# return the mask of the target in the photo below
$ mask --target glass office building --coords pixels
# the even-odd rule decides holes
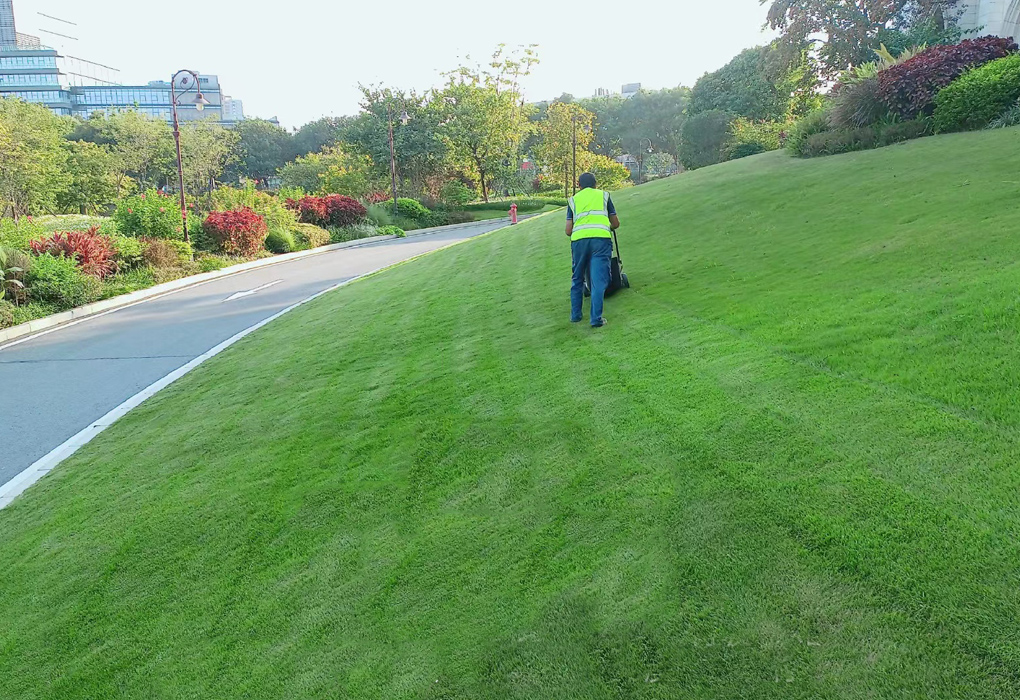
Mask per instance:
[[[95,113],[134,110],[155,118],[172,120],[170,81],[154,81],[142,86],[125,86],[118,83],[115,69],[79,58],[60,54],[56,49],[42,45],[38,38],[16,32],[12,0],[0,0],[0,98],[11,97],[45,105],[58,115],[89,117]],[[185,94],[178,104],[178,116],[181,121],[205,119],[228,124],[243,119],[238,100],[234,109],[228,101],[228,110],[224,114],[223,99],[218,78],[211,75],[200,75],[199,86],[208,104],[201,113],[192,102],[194,91]]]

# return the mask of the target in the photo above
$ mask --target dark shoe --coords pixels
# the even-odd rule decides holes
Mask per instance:
[[[599,322],[595,323],[592,324],[592,328],[600,328],[606,326],[608,323],[606,319],[602,318]]]
[[[584,318],[579,318],[575,319],[570,319],[570,322],[573,323],[579,323],[584,320],[582,319]]]

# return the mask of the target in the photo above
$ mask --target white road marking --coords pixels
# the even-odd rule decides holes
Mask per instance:
[[[285,280],[279,279],[249,290],[243,291],[235,293],[223,301],[230,301],[249,296],[280,283]]]

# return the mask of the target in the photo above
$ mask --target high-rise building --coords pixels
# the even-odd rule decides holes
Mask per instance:
[[[129,109],[169,121],[172,117],[170,81],[152,81],[143,86],[121,85],[117,79],[117,69],[64,54],[51,47],[43,45],[39,38],[17,33],[13,9],[13,0],[0,0],[0,97],[16,97],[30,102],[44,104],[57,114],[87,117],[97,112],[110,112]],[[186,97],[178,102],[178,116],[181,121],[208,119],[230,125],[244,117],[241,102],[236,99],[229,115],[224,115],[222,93],[217,75],[199,75],[199,88],[209,103],[202,112]]]
[[[0,0],[0,46],[17,45],[17,37],[13,9],[13,0]]]
[[[222,120],[225,122],[237,122],[244,120],[243,103],[241,99],[234,99],[228,96],[222,96]]]
[[[621,93],[624,98],[628,98],[632,97],[636,94],[641,91],[641,83],[633,83],[629,84],[626,84],[621,87]]]

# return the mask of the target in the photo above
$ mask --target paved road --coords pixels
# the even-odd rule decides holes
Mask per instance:
[[[505,226],[503,219],[328,252],[221,278],[97,317],[0,350],[0,392],[4,406],[0,427],[0,487],[31,464],[146,387],[239,332],[324,289],[379,268]],[[230,297],[262,287],[256,293]]]

